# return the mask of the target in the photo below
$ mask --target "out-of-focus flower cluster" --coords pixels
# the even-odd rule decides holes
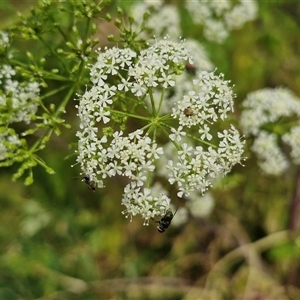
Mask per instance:
[[[156,1],[143,0],[145,1],[140,1],[134,4],[131,9],[131,14],[137,24],[141,24],[143,20],[143,15],[147,12],[151,13],[146,23],[147,30],[142,33],[143,36],[148,37],[151,35],[160,36],[169,35],[172,39],[176,39],[181,35],[180,20],[180,16],[176,6],[169,4],[164,4],[164,1],[160,0]]]
[[[258,6],[255,0],[221,1],[193,0],[187,0],[182,4],[189,13],[194,24],[203,26],[203,34],[205,38],[211,41],[222,43],[228,36],[230,31],[241,28],[246,22],[253,20],[257,17]],[[149,1],[145,0],[134,5],[133,4],[132,13],[133,17],[140,23],[145,12],[148,11],[152,14],[147,21],[147,27],[150,33],[159,36],[166,34],[170,35],[172,37],[177,37],[181,35],[180,22],[180,15],[177,6],[170,4],[165,4],[163,0],[155,1]]]
[[[37,110],[38,106],[38,99],[40,91],[40,85],[36,82],[20,82],[13,77],[16,77],[16,71],[11,66],[7,65],[0,65],[0,84],[1,86],[0,99],[1,125],[9,124],[15,122],[19,122],[23,121],[28,124],[30,122],[31,116],[35,114]]]
[[[223,1],[210,1],[202,0],[194,1],[188,0],[186,3],[186,8],[189,12],[195,24],[201,24],[203,27],[203,35],[209,40],[221,43],[228,37],[230,31],[241,28],[246,22],[253,20],[257,17],[257,4],[255,0]]]
[[[242,129],[245,134],[254,136],[254,142],[251,149],[258,156],[260,168],[266,173],[272,175],[281,175],[289,166],[290,162],[300,164],[300,99],[287,89],[280,88],[274,89],[266,89],[256,91],[249,94],[243,103],[244,109],[242,113],[240,122]]]
[[[145,219],[145,223],[156,216],[163,216],[170,203],[170,199],[165,188],[154,188],[162,175],[166,177],[169,183],[176,186],[178,197],[189,196],[191,192],[204,193],[212,184],[216,177],[227,173],[233,165],[242,161],[243,143],[237,130],[232,126],[228,129],[218,131],[216,125],[212,131],[212,125],[223,121],[233,109],[233,93],[228,81],[223,80],[223,75],[217,75],[213,72],[195,70],[195,76],[190,75],[184,81],[181,76],[187,76],[186,66],[193,63],[187,41],[174,42],[165,37],[139,52],[128,49],[115,48],[99,50],[97,62],[89,67],[92,87],[79,97],[78,114],[80,121],[80,130],[76,133],[79,140],[77,162],[81,165],[82,174],[100,188],[104,186],[104,180],[109,177],[122,176],[128,181],[124,188],[122,203],[126,208],[123,213],[130,217],[140,214]]]
[[[198,192],[191,192],[188,199],[186,199],[186,205],[178,208],[177,211],[174,209],[176,208],[172,206],[172,210],[176,212],[176,218],[174,218],[172,222],[172,226],[176,226],[179,227],[188,222],[189,216],[190,215],[195,218],[204,218],[208,217],[211,213],[213,209],[215,204],[215,200],[210,192],[208,192],[203,195],[202,195]]]
[[[17,122],[24,122],[28,124],[33,116],[37,111],[40,88],[39,84],[35,82],[20,82],[18,79],[18,75],[15,69],[9,65],[5,64],[0,64],[0,143],[0,161],[5,160],[8,156],[13,154],[17,147],[21,145],[21,141],[14,129],[10,128],[10,124]],[[9,44],[9,38],[8,34],[4,32],[0,32],[0,47],[4,50]]]
[[[9,44],[9,36],[7,32],[1,31],[0,32],[0,46],[2,49],[0,50],[4,51],[6,47],[7,48]]]

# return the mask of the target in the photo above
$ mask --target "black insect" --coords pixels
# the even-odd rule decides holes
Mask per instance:
[[[161,220],[155,222],[159,224],[157,227],[158,232],[162,233],[168,228],[171,223],[171,222],[177,211],[177,209],[174,214],[172,212],[169,208],[165,213],[165,214],[161,219]]]
[[[88,176],[84,176],[82,179],[83,183],[84,181],[90,190],[91,189],[93,191],[95,191],[96,185],[97,184],[93,181],[89,179],[91,178]]]

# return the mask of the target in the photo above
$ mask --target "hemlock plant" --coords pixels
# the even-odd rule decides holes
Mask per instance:
[[[214,183],[217,178],[226,175],[234,165],[242,162],[244,141],[228,117],[233,111],[235,96],[230,82],[214,68],[204,49],[198,42],[174,36],[174,32],[181,33],[178,27],[169,37],[166,24],[156,38],[148,33],[153,23],[148,11],[143,11],[143,19],[126,17],[124,11],[118,10],[119,17],[113,20],[119,31],[119,36],[108,35],[108,39],[115,44],[109,47],[99,47],[97,36],[104,21],[112,21],[112,16],[103,13],[104,2],[84,1],[42,1],[29,17],[21,17],[21,22],[0,35],[1,66],[0,71],[0,166],[10,166],[16,163],[21,165],[12,178],[16,179],[24,175],[26,185],[33,182],[33,167],[39,164],[49,173],[55,173],[38,154],[47,146],[53,134],[60,135],[63,127],[70,128],[71,124],[66,124],[64,114],[69,114],[68,103],[75,99],[79,124],[76,136],[78,142],[75,165],[80,166],[80,173],[93,189],[105,187],[105,180],[110,177],[122,176],[126,181],[121,202],[126,208],[122,211],[128,218],[140,214],[147,225],[150,219],[164,215],[171,204],[169,189],[176,189],[177,197],[187,199],[203,195]],[[19,51],[16,47],[18,39],[24,39],[43,46],[41,53]],[[26,125],[19,127],[14,125],[21,122]],[[153,8],[153,15],[160,13]]]

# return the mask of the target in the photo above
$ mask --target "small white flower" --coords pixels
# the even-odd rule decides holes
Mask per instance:
[[[175,81],[173,80],[171,75],[166,75],[168,74],[163,73],[161,77],[159,78],[158,79],[159,82],[163,83],[163,87],[166,88],[170,87],[169,86],[173,87],[175,85]]]
[[[130,80],[130,78],[127,79],[121,78],[121,82],[122,83],[118,84],[118,89],[119,91],[124,90],[125,92],[130,91],[128,90],[132,87],[132,83],[128,80]]]
[[[172,127],[171,130],[172,134],[169,135],[169,138],[172,140],[177,141],[181,141],[182,137],[184,137],[186,134],[186,132],[182,131],[183,127],[181,126],[180,126],[176,129]]]
[[[204,124],[203,128],[200,128],[199,131],[198,131],[201,136],[199,137],[203,140],[206,139],[210,141],[211,140],[213,136],[209,133],[210,129],[207,124]]]
[[[146,93],[147,89],[145,88],[144,83],[140,81],[141,82],[134,82],[131,89],[131,92],[137,96],[137,97],[141,97],[142,96]]]

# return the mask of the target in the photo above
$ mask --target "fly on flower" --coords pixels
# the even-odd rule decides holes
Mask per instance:
[[[90,190],[91,189],[93,191],[95,191],[96,185],[94,181],[90,180],[90,177],[88,176],[84,176],[82,179],[83,183],[84,181]]]
[[[185,107],[184,111],[183,111],[185,116],[188,117],[189,117],[194,115],[194,111],[193,110],[190,106],[186,108]]]
[[[196,75],[196,68],[193,64],[189,63],[186,63],[185,68],[187,73],[194,76]]]
[[[162,233],[168,228],[171,223],[171,222],[177,211],[177,208],[174,214],[172,212],[169,208],[165,213],[165,215],[158,221],[154,221],[159,224],[157,227],[158,232]]]

